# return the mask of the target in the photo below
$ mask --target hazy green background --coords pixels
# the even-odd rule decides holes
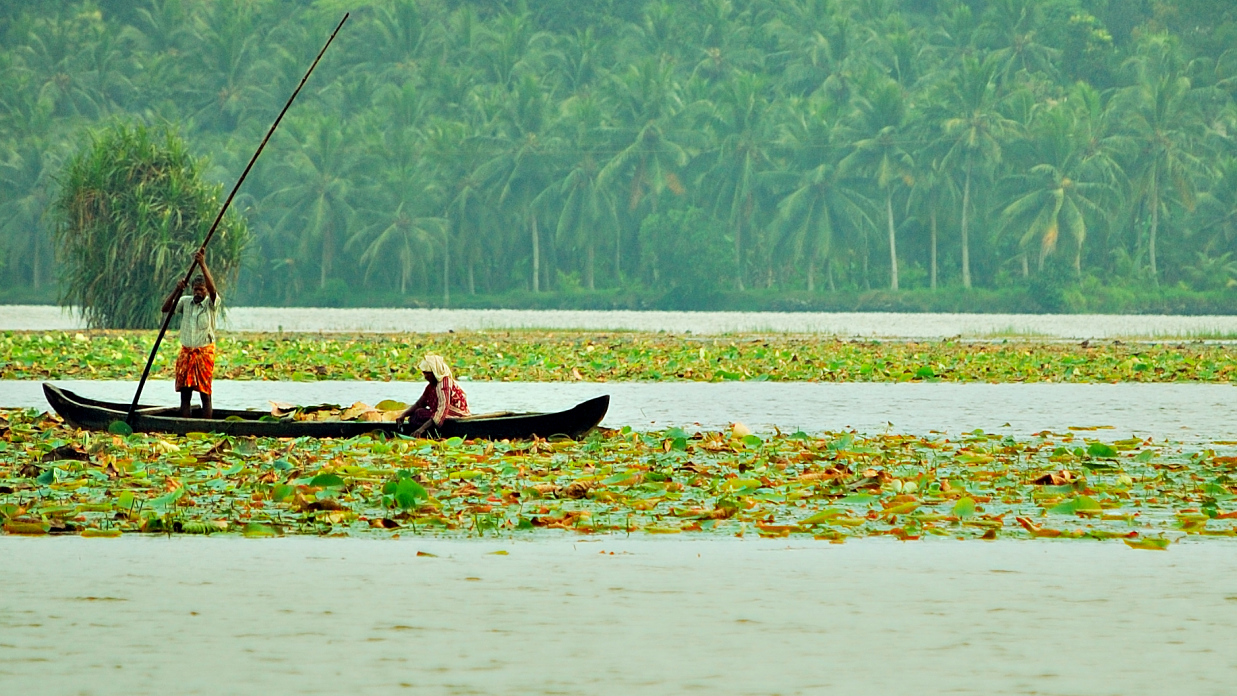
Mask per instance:
[[[76,2],[0,0],[0,302],[54,300],[56,269],[46,213],[61,166],[100,124],[116,117],[172,124],[209,163],[209,177],[230,186],[329,31],[347,9],[354,14],[237,198],[254,238],[232,297],[233,304],[442,305],[483,306],[986,309],[1227,312],[1237,309],[1233,247],[1237,223],[1237,9],[1227,0],[738,0],[728,1],[548,0],[522,2],[170,0]],[[931,287],[933,211],[937,230],[937,290]],[[963,212],[972,289],[964,289]]]

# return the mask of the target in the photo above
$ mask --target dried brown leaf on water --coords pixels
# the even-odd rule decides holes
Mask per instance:
[[[79,461],[90,462],[90,456],[83,448],[75,444],[62,445],[43,455],[39,461],[43,462],[70,461]]]
[[[1034,485],[1066,485],[1076,481],[1076,475],[1067,470],[1063,469],[1056,472],[1046,472],[1034,478],[1031,482]]]
[[[593,485],[588,483],[576,481],[571,483],[561,491],[561,496],[571,499],[581,499],[586,498]]]

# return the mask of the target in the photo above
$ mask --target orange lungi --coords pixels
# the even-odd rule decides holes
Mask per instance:
[[[199,348],[190,348],[182,346],[175,365],[175,387],[177,391],[190,388],[206,395],[211,395],[213,374],[215,358],[215,347],[213,343]]]

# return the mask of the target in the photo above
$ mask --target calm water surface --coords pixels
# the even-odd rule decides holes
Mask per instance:
[[[5,589],[0,595],[0,691],[12,694],[390,694],[684,694],[1081,694],[1094,695],[1231,694],[1237,679],[1237,557],[1228,543],[1180,543],[1167,552],[1134,551],[1117,542],[849,542],[844,545],[743,539],[684,541],[570,538],[538,542],[421,540],[175,538],[35,539],[0,537]]]
[[[959,314],[600,311],[279,308],[237,307],[228,311],[221,328],[234,331],[347,332],[443,332],[453,330],[532,329],[634,330],[705,334],[744,332],[785,332],[853,336],[911,338],[979,337],[1015,335],[1070,339],[1169,336],[1190,338],[1237,337],[1237,316],[1086,315]],[[0,330],[75,330],[85,326],[78,316],[54,306],[0,305]]]
[[[628,425],[641,429],[659,429],[674,426],[721,429],[738,420],[759,431],[802,429],[815,432],[853,427],[863,432],[895,431],[918,433],[937,431],[952,433],[978,428],[1024,436],[1047,429],[1062,432],[1071,426],[1112,426],[1086,435],[1114,440],[1135,435],[1186,441],[1237,440],[1237,388],[1224,384],[1135,384],[783,383],[761,382],[701,383],[630,382],[612,383],[554,383],[464,382],[473,412],[500,410],[560,410],[600,394],[611,394],[611,408],[603,424],[609,427]],[[215,402],[219,407],[270,409],[269,399],[298,404],[376,402],[385,399],[414,400],[425,383],[377,382],[275,382],[222,380],[215,383]],[[0,407],[47,407],[39,382],[0,380]],[[66,381],[56,383],[85,396],[117,401],[130,401],[136,385],[132,382]],[[143,403],[177,403],[170,381],[151,381],[145,389]]]

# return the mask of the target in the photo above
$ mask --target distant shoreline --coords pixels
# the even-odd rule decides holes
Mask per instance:
[[[232,307],[222,322],[222,330],[239,332],[428,333],[463,331],[521,329],[687,333],[707,335],[742,333],[791,333],[870,338],[1107,339],[1140,338],[1144,339],[1237,340],[1237,315],[1015,314],[905,313],[883,312],[759,312],[540,310]],[[58,331],[85,330],[85,323],[71,311],[48,305],[0,305],[0,331]]]

